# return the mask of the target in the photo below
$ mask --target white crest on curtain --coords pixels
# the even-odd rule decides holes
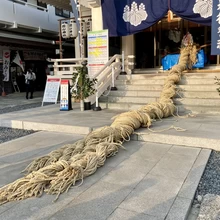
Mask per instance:
[[[193,8],[193,12],[195,13],[199,13],[201,17],[206,18],[210,17],[211,15],[212,17],[212,10],[213,4],[213,0],[196,0],[195,4]]]
[[[125,22],[130,22],[131,25],[136,26],[140,25],[142,21],[146,20],[148,16],[148,15],[145,9],[145,5],[142,3],[138,6],[136,2],[132,2],[131,6],[131,10],[130,8],[127,4],[124,8],[123,18]]]

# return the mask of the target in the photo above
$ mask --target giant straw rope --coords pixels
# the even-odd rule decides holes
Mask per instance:
[[[123,142],[129,140],[131,135],[135,129],[142,127],[150,127],[153,120],[168,117],[175,114],[176,108],[171,98],[176,94],[176,85],[180,80],[183,72],[189,63],[196,63],[196,47],[191,45],[181,49],[179,61],[170,71],[165,81],[163,89],[160,96],[159,101],[150,103],[137,110],[126,112],[116,116],[112,124],[93,131],[83,139],[71,144],[65,145],[59,149],[51,152],[47,155],[33,161],[25,170],[29,174],[1,188],[0,189],[0,205],[15,200],[22,200],[33,196],[38,197],[42,195],[44,191],[49,194],[57,194],[57,198],[62,193],[69,190],[71,186],[75,185],[76,181],[81,180],[85,177],[94,173],[99,167],[103,166],[107,157],[113,156],[117,153]]]

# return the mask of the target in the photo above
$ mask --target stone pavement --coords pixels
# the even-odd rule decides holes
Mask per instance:
[[[11,202],[0,206],[0,219],[9,220],[35,220],[40,219],[61,220],[102,220],[106,219],[111,220],[142,220],[178,220],[185,219],[192,202],[194,194],[210,154],[210,150],[190,147],[186,148],[182,146],[145,142],[131,141],[124,144],[126,150],[121,149],[115,157],[108,158],[104,166],[100,168],[92,176],[85,178],[82,185],[73,187],[66,193],[62,194],[56,202],[53,202],[56,196],[44,195],[40,198],[31,198],[23,201]],[[42,131],[0,145],[0,187],[15,180],[23,175],[20,173],[28,164],[32,159],[48,153],[52,150],[57,148],[67,143],[71,143],[82,137],[81,135],[54,132]]]
[[[57,203],[52,203],[56,196],[45,195],[39,199],[33,198],[23,201],[8,203],[0,207],[0,219],[13,219],[24,220],[43,219],[58,220],[62,219],[91,220],[113,219],[132,220],[138,219],[155,220],[181,220],[185,219],[191,206],[195,192],[209,157],[212,148],[219,148],[219,127],[220,117],[213,115],[198,115],[194,118],[176,118],[172,117],[153,123],[152,130],[165,130],[157,133],[142,128],[136,131],[131,141],[124,144],[127,150],[122,150],[114,157],[107,159],[106,164],[90,177],[84,179],[84,183],[79,187],[73,187],[68,193],[61,195]],[[43,155],[66,143],[71,143],[96,128],[111,124],[111,118],[122,111],[104,110],[99,112],[89,111],[80,112],[79,104],[74,104],[72,111],[64,112],[59,110],[59,105],[53,105],[0,115],[0,126],[27,129],[44,130],[28,136],[9,142],[0,145],[0,185],[2,186],[22,176],[20,173],[33,158]],[[172,129],[166,130],[171,126],[186,129],[183,133]]]
[[[14,93],[6,95],[5,97],[1,96],[0,97],[0,109],[8,107],[11,107],[19,105],[24,105],[29,104],[38,103],[42,102],[43,92],[39,91],[35,92],[34,93],[34,99],[26,99],[26,93],[22,92],[23,93]]]

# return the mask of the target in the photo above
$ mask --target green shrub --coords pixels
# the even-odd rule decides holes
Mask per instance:
[[[72,81],[73,83],[72,96],[77,99],[83,100],[85,99],[96,92],[95,88],[94,87],[97,81],[97,79],[90,79],[88,73],[88,69],[85,64],[81,67],[78,67],[76,72],[73,73]]]

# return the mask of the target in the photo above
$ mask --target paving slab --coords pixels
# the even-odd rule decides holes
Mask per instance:
[[[25,110],[17,112],[8,113],[0,116],[0,127],[7,127],[24,129],[41,130],[53,131],[58,132],[78,134],[87,134],[93,130],[103,126],[110,125],[112,122],[111,118],[118,114],[122,112],[121,110],[110,110],[106,109],[101,111],[97,111],[89,110],[81,112],[79,103],[73,103],[73,110],[69,111],[59,111],[59,105],[57,104],[35,108],[30,110],[30,109]]]
[[[126,220],[161,220],[164,218],[161,218],[153,216],[147,215],[143,213],[139,213],[132,211],[126,210],[121,208],[117,208],[111,215],[107,220],[117,220],[121,219]]]
[[[9,220],[15,219],[22,220],[47,220],[92,219],[102,220],[107,219],[120,219],[124,220],[129,219],[166,220],[166,216],[170,218],[180,209],[182,217],[188,213],[187,207],[187,201],[193,200],[186,195],[187,187],[191,187],[192,175],[199,166],[203,166],[207,161],[211,150],[202,150],[198,148],[186,148],[179,146],[164,144],[145,142],[130,141],[125,143],[126,150],[121,149],[115,157],[108,158],[104,166],[98,169],[96,173],[84,179],[83,185],[79,186],[80,182],[66,193],[62,194],[56,202],[52,201],[57,197],[45,194],[40,198],[31,198],[23,201],[11,202],[0,206],[0,219]],[[0,185],[2,186],[22,176],[20,172],[33,158],[41,156],[67,143],[72,143],[82,137],[81,135],[67,134],[56,132],[41,131],[0,145],[0,174],[3,178],[0,179]],[[184,163],[185,157],[186,174],[184,176],[167,176],[160,173],[155,173],[169,156],[171,162],[177,171],[179,168],[176,163],[178,156],[182,159],[180,163]],[[193,179],[194,183],[201,178],[202,172],[196,174],[197,179]],[[192,193],[193,197],[196,187]],[[181,206],[181,202],[185,203]]]
[[[181,145],[186,146],[203,148],[212,149],[220,151],[220,141],[219,137],[220,123],[220,117],[217,115],[198,114],[193,117],[188,117],[182,118],[172,117],[166,118],[161,121],[154,122],[149,130],[145,128],[141,128],[135,131],[135,133],[132,137],[132,140],[136,140],[148,142],[153,142],[171,144]]]
[[[35,103],[39,103],[42,102],[43,92],[41,91],[37,91],[35,92],[34,93],[34,97],[35,98],[26,100],[26,93],[24,92],[19,93],[15,93],[9,94],[5,96],[0,96],[0,109],[8,108],[20,105],[26,105]]]
[[[185,220],[191,207],[192,201],[191,199],[184,198],[177,196],[166,218],[166,220]]]

